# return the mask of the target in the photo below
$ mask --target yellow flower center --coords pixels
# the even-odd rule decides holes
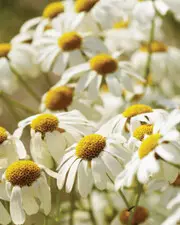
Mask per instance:
[[[128,28],[129,24],[129,21],[127,20],[125,21],[121,20],[121,21],[114,23],[113,28],[115,29],[119,29]]]
[[[116,60],[109,55],[107,54],[100,54],[98,55],[97,55],[92,58],[91,58],[90,62],[90,66],[92,70],[96,71],[98,74],[103,75],[103,76],[116,71],[118,67],[118,64]]]
[[[155,52],[153,53],[158,52],[167,52],[168,48],[164,43],[156,41],[152,42],[150,45],[146,44],[142,45],[140,49],[140,51],[145,52],[150,52],[148,51],[153,52]]]
[[[60,2],[55,2],[48,4],[45,8],[43,12],[43,17],[45,18],[49,18],[51,19],[55,17],[59,14],[63,12],[64,12],[64,5]]]
[[[145,113],[149,113],[153,111],[151,107],[143,104],[136,104],[134,105],[133,105],[129,107],[122,113],[124,117],[130,118],[131,117],[141,114]]]
[[[158,144],[158,142],[161,136],[159,135],[161,134],[153,134],[151,135],[144,140],[143,141],[141,144],[141,145],[138,151],[139,158],[141,159],[147,155],[152,151],[155,149]]]
[[[148,134],[146,135],[151,135],[153,131],[153,125],[147,124],[143,124],[145,125],[142,125],[135,129],[133,133],[133,136],[137,139],[141,141],[143,140],[145,135]]]
[[[74,32],[66,32],[68,33],[64,33],[58,40],[58,44],[60,48],[64,51],[72,51],[78,49],[80,49],[82,42],[82,38],[78,33]]]
[[[48,92],[45,99],[45,104],[48,109],[53,110],[63,110],[67,108],[71,103],[73,98],[73,89],[69,87],[63,86],[52,89]]]
[[[102,136],[98,134],[91,134],[86,136],[80,140],[76,147],[76,156],[83,159],[91,161],[93,158],[100,156],[99,155],[104,149],[106,145],[106,141],[105,137]]]
[[[38,116],[32,121],[31,126],[31,128],[37,132],[42,132],[40,133],[45,134],[47,132],[52,132],[58,128],[58,118],[55,116],[51,114],[43,114]]]
[[[6,140],[7,140],[8,135],[6,129],[5,129],[2,127],[0,127],[0,144],[1,144]]]
[[[75,5],[75,10],[77,13],[84,12],[89,12],[93,7],[99,0],[76,0]]]
[[[32,161],[26,160],[22,161],[18,161],[11,164],[7,169],[5,173],[6,178],[13,186],[17,185],[21,187],[26,186],[31,186],[33,182],[37,180],[39,177],[41,172],[39,166]]]
[[[6,57],[11,49],[11,44],[7,43],[0,43],[0,57]]]
[[[172,184],[173,186],[180,187],[180,174],[179,174],[176,179]]]
[[[138,225],[145,222],[147,219],[149,215],[148,210],[146,208],[139,206],[135,209],[137,210],[135,211],[132,219],[132,223],[130,224],[134,225]],[[131,213],[126,209],[124,210],[120,213],[120,221],[124,224],[126,224],[124,225],[128,224],[129,218]]]

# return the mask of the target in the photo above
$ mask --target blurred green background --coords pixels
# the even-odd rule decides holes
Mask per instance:
[[[37,16],[41,15],[42,12],[44,7],[49,3],[55,1],[51,0],[0,0],[0,42],[6,42],[10,41],[12,37],[18,33],[19,29],[24,22],[29,19]]]

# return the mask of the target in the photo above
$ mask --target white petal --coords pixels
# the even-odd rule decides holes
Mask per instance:
[[[102,81],[102,76],[99,76],[97,74],[91,82],[88,88],[88,97],[91,99],[96,99],[98,97],[99,93],[100,86]]]
[[[106,77],[106,81],[109,89],[112,94],[116,96],[121,96],[122,92],[122,89],[117,78],[113,75],[109,75]]]

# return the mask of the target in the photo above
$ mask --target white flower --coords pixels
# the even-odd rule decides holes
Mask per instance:
[[[9,133],[5,128],[1,127],[0,128],[0,169],[4,169],[8,167],[10,164],[20,159],[25,159],[27,156],[26,151],[22,142],[17,138]]]
[[[121,96],[123,88],[127,89],[131,91],[132,89],[134,79],[145,81],[140,76],[133,71],[128,62],[124,61],[118,61],[117,55],[112,56],[106,53],[102,53],[95,56],[91,58],[88,62],[71,68],[64,72],[60,81],[59,80],[59,84],[65,84],[74,78],[79,78],[76,88],[76,92],[80,92],[88,88],[89,98],[95,99],[98,96],[100,87],[103,81],[105,81],[111,93],[116,96]]]
[[[38,61],[41,65],[42,71],[46,72],[51,71],[60,76],[68,66],[70,67],[85,62],[86,58],[106,50],[106,48],[101,40],[95,37],[89,36],[83,33],[78,32],[79,20],[76,14],[66,13],[61,15],[54,20],[52,25],[54,29],[48,30],[44,33],[42,37],[38,39],[33,44],[38,48],[39,52]]]
[[[93,101],[87,98],[87,93],[84,92],[80,93],[76,93],[73,86],[67,86],[69,85],[63,86],[58,86],[56,85],[53,87],[47,92],[43,95],[41,104],[40,108],[42,112],[47,112],[56,113],[62,111],[70,111],[76,109],[80,111],[87,119],[92,120],[96,120],[96,121],[100,119],[102,115],[98,110],[98,106],[102,108],[103,103],[100,97],[97,101]]]
[[[20,30],[21,35],[22,34],[26,33],[25,34],[30,32],[32,35],[34,40],[40,37],[41,37],[45,30],[50,28],[52,20],[58,16],[59,14],[63,14],[67,7],[68,9],[72,3],[73,2],[69,1],[59,2],[61,1],[57,2],[49,3],[44,9],[42,13],[42,16],[31,19],[24,23]]]
[[[180,61],[180,50],[177,48],[169,46],[167,46],[161,42],[157,41],[154,41],[151,45],[152,56],[152,60],[150,69],[152,77],[152,81],[159,84],[160,80],[162,82],[163,79],[168,78],[169,82],[173,82],[177,85],[180,85],[177,74],[178,75],[180,71],[179,59]],[[131,60],[133,64],[140,74],[144,74],[145,69],[147,61],[148,53],[149,52],[147,43],[145,44],[137,51],[133,54]]]
[[[30,149],[32,157],[34,161],[40,164],[44,165],[49,168],[54,168],[54,162],[59,163],[61,159],[65,152],[64,150],[71,145],[77,141],[83,136],[88,134],[92,132],[94,128],[85,118],[82,114],[75,110],[74,111],[62,113],[53,114],[49,114],[45,113],[32,116],[24,120],[19,123],[19,127],[15,132],[17,136],[21,136],[24,128],[27,126],[31,126],[31,138]]]
[[[140,141],[135,142],[138,148],[134,154],[130,162],[126,166],[124,171],[117,177],[116,184],[117,189],[125,186],[130,187],[136,178],[139,182],[144,184],[148,182],[153,176],[159,173],[163,175],[166,180],[172,181],[178,174],[178,168],[180,164],[180,146],[177,141],[178,141],[180,136],[179,132],[174,128],[180,121],[180,115],[179,110],[174,110],[169,116],[169,118],[165,117],[166,118],[160,117],[158,121],[150,128],[147,124],[145,129],[142,124],[137,133],[136,129],[136,138],[142,140],[142,142]]]
[[[88,135],[83,138],[77,143],[73,145],[68,149],[67,149],[65,154],[59,167],[58,178],[57,182],[59,189],[62,189],[64,185],[67,193],[71,192],[74,185],[77,177],[77,187],[78,191],[82,197],[86,197],[91,191],[94,184],[99,190],[103,190],[107,187],[107,183],[111,180],[122,170],[122,166],[129,156],[122,144],[126,140],[121,136],[114,138],[106,137],[102,136],[100,132],[96,132],[96,133]]]
[[[18,161],[11,164],[6,170],[3,176],[3,180],[6,186],[7,195],[9,196],[10,206],[10,212],[13,223],[17,225],[24,224],[25,220],[25,214],[30,215],[37,214],[40,209],[43,210],[44,214],[47,215],[50,213],[51,207],[51,194],[50,190],[45,174],[42,170],[40,166],[31,161],[25,160],[21,161]],[[56,177],[55,173],[44,168],[43,168],[50,176]]]

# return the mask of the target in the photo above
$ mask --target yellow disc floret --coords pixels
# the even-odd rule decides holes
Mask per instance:
[[[158,52],[167,52],[168,48],[164,43],[156,41],[152,42],[150,45],[146,44],[145,44],[141,46],[140,51],[145,52],[155,52],[153,53]]]
[[[151,135],[144,140],[140,146],[139,150],[138,151],[139,158],[141,159],[150,153],[150,152],[154,150],[158,144],[158,142],[161,136],[159,135],[161,134],[153,134]]]
[[[43,12],[43,17],[45,18],[49,18],[51,19],[55,17],[59,14],[63,12],[64,12],[64,7],[63,3],[59,2],[54,2],[49,4],[45,7],[45,8]]]
[[[52,132],[58,128],[58,118],[55,116],[51,114],[43,114],[38,116],[32,121],[31,126],[31,128],[37,132],[42,132],[40,133],[45,134],[47,132]]]
[[[133,105],[129,107],[123,112],[123,116],[129,118],[130,118],[137,115],[145,113],[149,113],[153,111],[151,107],[143,104],[136,104],[134,105]]]
[[[0,144],[2,144],[6,139],[7,141],[8,135],[6,129],[5,129],[2,127],[0,127]]]
[[[68,33],[64,33],[58,40],[58,44],[60,48],[64,51],[72,51],[78,49],[80,49],[82,42],[82,38],[78,33],[74,32],[66,32]]]
[[[127,20],[125,21],[121,20],[121,21],[114,23],[113,28],[115,29],[119,29],[128,28],[129,24],[129,21]]]
[[[91,58],[90,62],[90,66],[92,70],[96,71],[98,74],[102,75],[106,75],[110,73],[114,73],[117,69],[118,68],[118,64],[116,60],[109,55],[107,54],[100,54],[98,55],[97,55],[92,58]]]
[[[76,147],[76,153],[77,157],[87,160],[89,160],[89,161],[96,157],[100,156],[99,155],[104,149],[106,145],[106,141],[105,137],[102,136],[98,134],[91,134],[86,136],[80,140]]]
[[[79,13],[82,12],[89,12],[93,7],[99,0],[76,0],[75,5],[75,11]]]
[[[133,133],[133,136],[137,139],[142,141],[143,140],[145,135],[148,134],[146,135],[151,135],[153,131],[153,125],[147,124],[143,124],[145,125],[142,125],[135,129]]]
[[[48,92],[47,93],[45,100],[45,102],[46,108],[47,108],[51,110],[63,110],[67,108],[71,103],[73,98],[73,89],[69,87],[65,86],[62,86],[52,89]]]
[[[16,185],[21,187],[26,186],[31,186],[33,182],[37,180],[40,176],[40,174],[41,170],[40,170],[39,166],[32,161],[26,160],[22,161],[18,161],[11,164],[7,169],[5,173],[6,179],[14,186]]]
[[[133,215],[131,224],[134,225],[138,225],[145,222],[147,219],[149,215],[148,210],[146,208],[139,206],[138,206],[135,211]],[[126,225],[126,223],[127,225],[130,217],[130,215],[131,213],[126,209],[124,210],[120,213],[120,221],[124,224]]]
[[[0,43],[0,57],[6,57],[11,49],[11,44],[7,43]]]

